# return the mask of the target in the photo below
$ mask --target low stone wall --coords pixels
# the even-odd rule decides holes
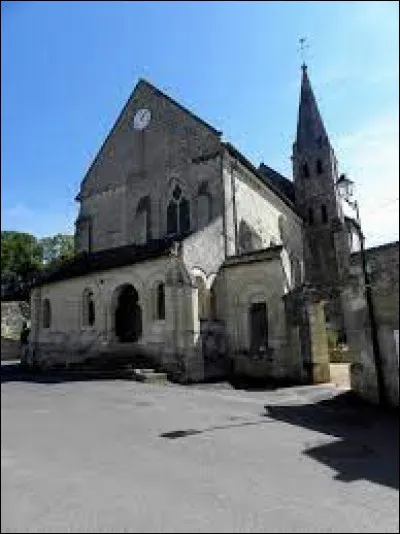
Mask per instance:
[[[18,340],[19,341],[22,328],[23,322],[29,322],[30,318],[30,307],[29,303],[23,301],[19,302],[1,302],[1,336],[8,339]]]
[[[366,250],[366,258],[370,273],[373,303],[386,393],[387,399],[392,406],[399,406],[399,360],[396,333],[399,329],[399,241]],[[352,267],[351,283],[346,291],[344,301],[345,305],[347,328],[350,346],[356,355],[352,360],[351,373],[352,389],[362,397],[374,403],[378,402],[376,371],[372,345],[370,323],[364,292],[364,281],[362,275],[360,254],[353,254],[351,259]]]
[[[259,379],[266,378],[273,378],[274,376],[272,362],[266,358],[261,358],[257,359],[247,354],[236,354],[233,359],[233,372],[235,376]]]
[[[334,384],[338,387],[349,389],[351,388],[351,382],[350,373],[351,363],[330,363],[330,382]]]
[[[5,338],[2,335],[1,340],[1,361],[20,359],[20,345],[19,341]]]
[[[264,382],[291,384],[298,384],[303,383],[303,379],[297,368],[293,364],[289,357],[285,358],[285,352],[282,350],[276,352],[270,349],[267,353],[261,354],[253,354],[249,352],[243,352],[234,354],[230,358],[231,363],[230,368],[231,373],[234,378],[254,380]]]

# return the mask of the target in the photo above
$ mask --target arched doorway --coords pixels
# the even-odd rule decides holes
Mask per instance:
[[[121,342],[134,342],[138,340],[142,332],[142,314],[140,306],[138,302],[138,293],[132,284],[125,284],[119,288],[117,298],[114,317],[115,333],[116,338]]]

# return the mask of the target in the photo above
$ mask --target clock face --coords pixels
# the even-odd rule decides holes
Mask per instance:
[[[151,114],[150,110],[146,109],[139,109],[135,114],[133,120],[133,125],[134,129],[138,130],[142,130],[147,127],[151,119]]]

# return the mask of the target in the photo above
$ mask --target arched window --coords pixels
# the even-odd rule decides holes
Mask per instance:
[[[177,234],[178,232],[178,210],[176,202],[172,201],[171,201],[168,206],[167,211],[167,233],[170,234]]]
[[[308,219],[309,225],[312,225],[314,222],[314,217],[312,208],[310,207],[308,210]]]
[[[149,196],[145,196],[140,199],[137,209],[135,217],[134,226],[134,237],[135,243],[139,244],[143,244],[151,239],[151,202]]]
[[[173,191],[172,196],[167,209],[167,233],[170,235],[178,234],[187,232],[190,228],[190,208],[189,201],[182,195],[182,191],[178,184],[176,185]]]
[[[95,306],[93,296],[93,292],[88,289],[84,291],[83,298],[83,326],[93,326],[95,322]]]
[[[305,163],[307,162],[303,163],[302,169],[303,177],[308,178],[310,174],[309,172],[309,168],[307,163]]]
[[[45,298],[43,302],[42,307],[42,322],[43,328],[50,328],[51,322],[51,308],[49,299]]]
[[[202,229],[210,222],[212,214],[212,199],[210,194],[208,190],[208,186],[207,182],[202,182],[198,188],[197,199],[197,228]]]
[[[181,198],[180,202],[178,206],[179,214],[179,232],[182,233],[187,232],[190,228],[190,211],[189,202],[185,197]]]
[[[322,162],[319,158],[316,163],[316,166],[317,174],[322,174],[323,172],[323,167]]]
[[[249,312],[250,338],[250,350],[254,352],[266,351],[268,344],[268,326],[267,307],[265,302],[258,302],[250,305]]]
[[[165,287],[164,283],[159,283],[157,286],[157,298],[156,315],[157,319],[161,320],[165,319]]]
[[[325,204],[324,203],[321,207],[322,222],[325,223],[329,222],[328,221],[327,208]]]

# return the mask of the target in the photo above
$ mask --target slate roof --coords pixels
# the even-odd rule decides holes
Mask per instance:
[[[90,253],[84,252],[77,255],[76,257],[54,269],[45,271],[39,275],[38,279],[31,285],[33,287],[77,277],[109,269],[131,265],[147,260],[161,257],[171,255],[174,247],[174,243],[180,241],[185,238],[188,234],[161,239],[152,240],[143,245],[127,245],[103,250]]]
[[[295,202],[295,195],[294,186],[293,182],[288,179],[273,169],[263,163],[261,163],[258,170],[264,175],[266,180],[275,184],[278,189],[293,203]]]
[[[280,257],[281,252],[283,249],[283,245],[273,245],[266,248],[250,251],[239,254],[226,258],[221,267],[224,268],[257,262],[269,261]]]
[[[301,90],[298,114],[297,132],[295,145],[298,151],[315,150],[315,142],[321,145],[328,143],[328,136],[318,108],[316,100],[307,72],[307,68],[304,64],[302,67],[302,75]]]

